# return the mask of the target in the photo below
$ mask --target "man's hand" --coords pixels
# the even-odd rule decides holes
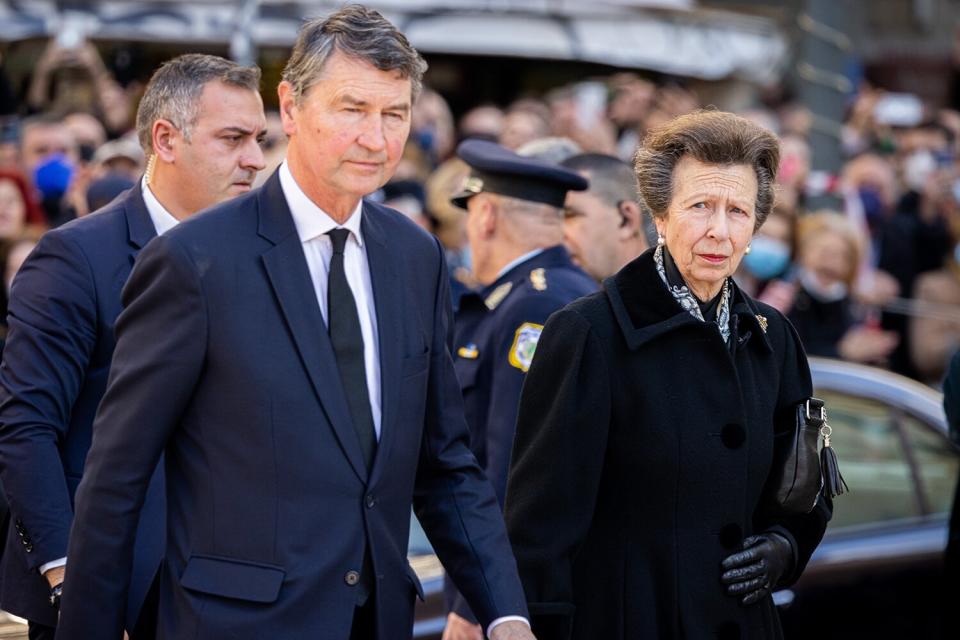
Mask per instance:
[[[514,620],[510,620],[496,625],[491,631],[490,640],[536,640],[529,626],[523,622]]]
[[[64,579],[65,571],[65,566],[61,566],[59,567],[51,568],[43,574],[50,586],[52,588],[62,583]]]
[[[481,625],[472,623],[452,611],[448,614],[447,623],[441,640],[483,640],[483,631]]]

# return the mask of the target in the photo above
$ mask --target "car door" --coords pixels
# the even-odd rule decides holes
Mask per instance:
[[[943,604],[938,599],[948,520],[958,476],[958,455],[946,436],[939,394],[901,376],[860,366],[814,359],[812,365],[817,396],[826,401],[829,423],[833,428],[833,443],[851,492],[835,499],[834,519],[801,580],[791,589],[776,593],[786,638],[938,638]]]

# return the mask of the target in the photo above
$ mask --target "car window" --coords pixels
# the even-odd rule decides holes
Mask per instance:
[[[851,493],[837,498],[833,518],[830,524],[831,529],[847,526],[894,520],[922,515],[921,505],[916,496],[910,466],[907,460],[902,438],[897,428],[897,419],[888,406],[878,401],[831,391],[819,390],[816,395],[824,400],[828,413],[828,422],[833,429],[832,442],[840,462],[840,467]],[[933,444],[923,440],[923,450],[928,451]],[[923,436],[917,436],[918,445]]]
[[[951,510],[960,464],[960,460],[954,450],[950,447],[946,438],[934,432],[914,417],[902,415],[900,420],[908,447],[914,461],[920,485],[919,495],[923,511],[930,514],[940,514],[947,513]]]

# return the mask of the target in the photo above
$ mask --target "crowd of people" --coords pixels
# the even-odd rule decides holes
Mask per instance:
[[[850,102],[842,133],[843,167],[835,176],[812,172],[809,137],[814,118],[804,106],[776,91],[759,92],[756,106],[741,113],[779,135],[783,148],[775,208],[737,279],[747,290],[790,316],[810,353],[883,366],[938,387],[951,354],[960,343],[960,285],[957,248],[960,237],[960,172],[956,160],[960,146],[960,112],[925,107],[919,122],[891,121],[883,107],[887,91],[864,83]],[[524,153],[559,162],[579,153],[603,154],[629,163],[647,131],[679,115],[708,106],[678,81],[657,84],[637,73],[618,73],[555,89],[541,96],[524,96],[507,105],[480,104],[455,117],[441,94],[426,88],[415,107],[410,138],[394,179],[370,197],[402,211],[441,238],[458,281],[473,285],[463,225],[464,213],[448,203],[468,170],[453,154],[458,141],[473,138],[492,140]],[[1,232],[7,282],[38,233],[96,209],[133,184],[144,168],[144,155],[131,132],[136,97],[115,82],[91,43],[65,50],[54,38],[45,49],[17,108],[6,118],[0,148],[0,167],[4,169]],[[267,168],[257,178],[262,184],[284,157],[286,142],[277,112],[268,111],[268,132],[263,142]],[[589,246],[579,246],[576,215],[570,213],[568,247],[576,254],[609,255],[606,238],[589,238]],[[833,209],[810,208],[807,202],[826,192],[835,196]],[[652,236],[652,223],[646,214],[644,226],[648,243]],[[614,273],[607,269],[595,274],[600,279]]]

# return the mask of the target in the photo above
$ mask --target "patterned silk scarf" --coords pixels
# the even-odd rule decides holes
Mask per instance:
[[[705,321],[699,302],[686,285],[672,285],[668,280],[664,264],[663,246],[658,246],[655,251],[654,256],[657,271],[664,284],[681,307],[700,321]],[[722,337],[725,343],[729,342],[730,333],[729,322],[730,317],[729,302],[730,288],[729,277],[724,282],[717,312],[717,323]]]

